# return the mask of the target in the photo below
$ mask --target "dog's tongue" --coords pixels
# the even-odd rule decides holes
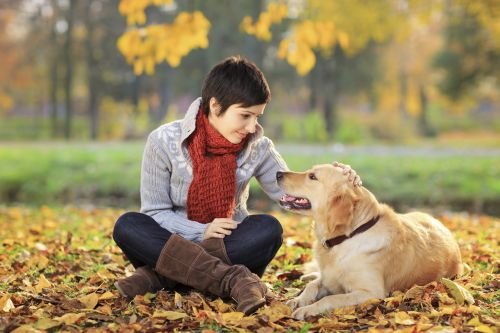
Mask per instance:
[[[281,201],[290,202],[295,200],[298,198],[288,195],[289,194],[284,194],[281,199]]]

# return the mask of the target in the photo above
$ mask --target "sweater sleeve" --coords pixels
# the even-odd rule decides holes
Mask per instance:
[[[259,166],[256,170],[255,176],[264,192],[273,200],[278,201],[284,193],[277,183],[276,176],[277,171],[284,171],[288,170],[288,166],[275,148],[273,142],[264,136],[265,143],[258,149],[263,149],[260,153],[264,155],[264,156]]]
[[[144,151],[141,172],[141,183],[140,187],[141,203],[141,212],[150,216],[162,227],[173,233],[177,234],[186,239],[197,242],[201,242],[205,231],[208,225],[190,220],[181,215],[176,213],[170,195],[170,184],[172,165],[165,150],[166,144],[160,144],[158,136],[156,132],[152,132],[149,136]]]

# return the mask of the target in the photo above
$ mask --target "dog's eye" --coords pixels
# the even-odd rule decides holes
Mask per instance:
[[[314,173],[310,173],[308,176],[310,180],[317,180],[317,178]]]

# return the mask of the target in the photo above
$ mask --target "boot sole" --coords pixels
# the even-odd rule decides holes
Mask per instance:
[[[266,301],[265,298],[263,298],[251,305],[244,310],[240,310],[237,308],[238,311],[242,312],[247,316],[253,313],[258,309],[264,305],[265,305]]]
[[[119,285],[118,282],[115,282],[114,285],[117,290],[118,290],[121,295],[127,299],[131,299],[130,296],[127,295],[122,289]]]

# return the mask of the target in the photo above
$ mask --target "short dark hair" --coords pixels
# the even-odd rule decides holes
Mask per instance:
[[[240,104],[245,107],[264,104],[270,101],[271,97],[271,93],[267,82],[261,70],[252,62],[240,56],[231,56],[214,66],[205,78],[202,89],[202,98],[201,105],[207,115],[209,111],[209,103],[212,96],[216,99],[220,107],[219,115],[222,115],[232,104]]]

